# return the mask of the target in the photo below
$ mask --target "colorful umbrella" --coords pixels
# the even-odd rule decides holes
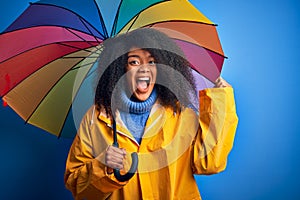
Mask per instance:
[[[118,34],[126,32],[142,27],[151,27],[163,31],[181,47],[190,63],[198,83],[198,89],[212,86],[214,81],[220,74],[224,60],[224,56],[218,36],[215,25],[190,3],[184,0],[149,0],[145,1],[123,0],[114,0],[110,1],[100,0],[42,0],[31,4],[0,36],[0,95],[7,104],[27,122],[58,136],[71,137],[75,135],[77,126],[86,110],[92,105],[93,101],[95,70],[97,66],[98,59],[103,41]]]

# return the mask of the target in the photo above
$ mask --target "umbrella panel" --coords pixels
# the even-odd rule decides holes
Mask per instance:
[[[191,65],[191,67],[208,79],[213,82],[218,78],[221,72],[220,67],[223,65],[224,57],[212,52],[208,51],[205,49],[196,45],[185,42],[178,40],[175,41],[178,45],[183,51],[186,56],[187,59]]]
[[[59,135],[62,129],[66,117],[70,109],[74,96],[80,85],[90,68],[96,61],[97,57],[92,57],[90,59],[88,54],[93,55],[85,51],[76,52],[76,53],[60,59],[58,59],[45,66],[24,80],[6,95],[2,98],[26,121],[56,135]],[[95,47],[94,49],[89,49],[89,51],[98,51]],[[80,68],[81,76],[77,73]],[[75,78],[77,85],[74,84]],[[80,54],[81,58],[77,55]]]
[[[166,34],[171,38],[172,38],[185,41],[199,46],[221,55],[224,55],[217,32],[216,27],[217,26],[205,24],[197,22],[189,21],[171,21],[169,22],[163,22],[149,25],[149,27],[154,28]]]
[[[147,26],[152,24],[164,22],[175,21],[187,21],[198,22],[208,24],[214,24],[187,1],[165,1],[167,2],[160,3],[141,11],[124,26],[117,24],[116,33],[128,32],[128,31]],[[118,16],[121,20],[123,16],[120,14],[121,15]],[[126,13],[126,9],[122,12]]]
[[[10,90],[18,84],[24,79],[45,65],[52,62],[54,60],[61,58],[61,57],[70,53],[75,52],[79,49],[90,47],[90,44],[83,42],[70,42],[72,43],[56,44],[52,44],[33,49],[33,50],[20,54],[12,59],[7,60],[6,62],[0,63],[0,69],[1,67],[0,76],[3,77],[9,77],[10,82],[4,79],[1,79],[0,82],[1,83],[0,88],[1,96],[6,94]]]
[[[94,36],[102,39],[107,38],[107,34],[103,24],[102,24],[98,14],[98,11],[94,4],[91,4],[91,1],[86,1],[83,3],[79,1],[69,1],[73,5],[68,5],[68,7],[62,7],[67,1],[59,1],[55,2],[53,1],[40,1],[37,3],[32,4],[16,19],[14,23],[9,26],[4,32],[9,32],[21,29],[24,29],[32,27],[44,26],[48,26],[65,27],[80,31]],[[73,7],[73,10],[69,9]],[[94,16],[90,16],[93,14],[94,12]],[[81,5],[84,4],[84,6]],[[86,10],[89,9],[89,11]]]
[[[2,34],[0,38],[0,44],[11,44],[7,45],[0,46],[0,63],[4,62],[9,59],[20,54],[34,49],[40,47],[51,44],[66,42],[79,42],[73,47],[77,47],[78,43],[82,42],[90,44],[90,46],[94,46],[103,41],[96,40],[96,38],[92,36],[75,30],[67,29],[62,27],[46,26],[42,26],[38,27],[35,27],[18,30],[11,32]],[[86,44],[85,46],[82,48],[86,48]],[[18,48],[15,47],[18,46]]]

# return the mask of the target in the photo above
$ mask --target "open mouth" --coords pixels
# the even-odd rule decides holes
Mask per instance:
[[[150,77],[137,77],[136,80],[137,89],[142,92],[145,92],[148,88],[150,84]]]

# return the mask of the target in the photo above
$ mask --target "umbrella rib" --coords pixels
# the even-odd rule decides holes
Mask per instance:
[[[114,22],[113,26],[113,30],[112,31],[111,36],[116,34],[116,26],[119,16],[120,9],[123,2],[123,0],[121,0],[121,1],[118,8]],[[153,6],[156,6],[157,4],[164,3],[168,1],[172,1],[170,0],[165,0],[167,1],[159,2],[152,4],[145,8],[140,11],[129,20],[130,21],[134,18],[138,18],[136,17],[140,15],[140,13],[141,13],[149,8]],[[135,19],[133,23],[132,23],[130,27],[126,32],[128,32],[133,25],[134,23],[137,19]],[[126,24],[119,30],[121,30],[128,24]]]
[[[81,58],[87,58],[85,56],[72,56],[64,57],[66,56],[60,58],[63,59],[68,59]],[[98,56],[89,56],[88,58],[98,58]]]
[[[223,57],[224,58],[228,59],[228,57],[217,52],[202,46],[188,41],[176,38],[172,38],[175,40],[185,42],[190,44],[193,45],[206,49],[206,50],[216,54]]]
[[[130,26],[130,28],[125,32],[128,32],[135,22],[140,14],[151,7],[155,6],[162,3],[165,3],[172,0],[165,0],[167,1],[163,1],[157,2],[148,6],[141,10],[129,20],[129,22],[134,18],[136,18]],[[113,31],[115,35],[116,33],[116,24],[118,20],[120,8],[123,1],[122,1],[119,6],[117,14],[117,17],[115,19]],[[120,31],[124,29],[123,28],[129,23],[125,24],[124,23],[123,27],[119,29]]]
[[[202,76],[212,83],[215,83],[212,81],[205,75],[196,70],[195,68],[191,67],[194,71]],[[190,63],[191,66],[195,66],[193,65]]]
[[[64,28],[74,35],[84,41],[88,44],[92,46],[93,46],[99,50],[97,46],[94,46],[91,42],[86,40],[74,32],[70,29],[68,28]],[[98,40],[96,36],[93,35],[94,39],[99,43],[100,43],[102,42]]]
[[[95,64],[96,61],[92,61],[94,62],[87,63],[83,65],[82,65],[79,67],[74,67],[69,70],[70,71],[76,70],[90,65],[93,64]]]
[[[155,6],[161,3],[164,3],[168,1],[163,1],[165,2],[158,2],[149,6],[142,10],[130,19],[129,22],[134,18],[135,18],[135,19],[130,26],[126,32],[128,32],[132,27],[136,21],[140,14],[149,8],[153,6]],[[196,21],[184,20],[164,20],[166,21],[162,21],[155,23],[147,25],[143,26],[145,27],[149,26],[150,25],[150,26],[158,23],[170,22],[174,21],[172,22],[181,21],[187,21],[197,23],[209,25],[214,26],[219,26],[216,24],[211,24],[203,22]],[[121,28],[120,29],[120,30],[124,30],[122,29],[128,24],[126,24]],[[116,28],[114,23],[114,25],[114,32],[117,30],[115,30]],[[118,19],[114,20],[117,21],[117,20]],[[171,0],[167,0],[169,1]]]
[[[32,5],[34,4],[35,5],[44,5],[51,6],[59,8],[61,8],[70,12],[74,14],[80,18],[78,19],[82,19],[88,24],[98,33],[104,38],[106,38],[107,35],[107,33],[105,33],[106,35],[104,35],[100,32],[91,24],[87,21],[83,19],[85,18],[82,18],[82,16],[75,12],[67,8],[61,6],[55,5],[48,3],[42,3],[37,2],[33,3],[29,3]],[[106,31],[105,28],[104,31]]]
[[[168,20],[170,21],[165,21],[153,23],[152,24],[143,26],[144,28],[147,27],[151,27],[151,29],[154,25],[158,24],[162,24],[166,22],[189,22],[194,23],[203,24],[211,26],[219,26],[216,24],[210,24],[196,21],[182,20]],[[228,57],[217,52],[202,46],[188,41],[176,38],[172,38],[174,39],[185,42],[189,43],[193,45],[196,45],[210,51],[219,55],[227,59]]]
[[[121,0],[118,7],[115,17],[115,19],[113,25],[113,26],[110,37],[113,37],[111,36],[115,35],[116,30],[116,26],[119,16],[120,9],[123,2],[123,0]]]
[[[28,123],[28,122],[32,116],[38,108],[39,106],[43,101],[49,93],[60,80],[71,70],[69,70],[65,72],[63,76],[62,76],[57,80],[55,84],[52,85],[52,86],[48,91],[43,97],[32,112],[31,113],[26,120],[26,123]],[[82,61],[83,59],[79,61],[75,64],[76,65]]]
[[[51,43],[38,46],[28,49],[15,55],[0,62],[0,64],[1,64],[20,55],[24,53],[29,52],[32,50],[43,47],[47,46],[51,44],[57,44],[73,48],[79,50],[84,50],[88,52],[92,52],[85,49],[82,49],[78,47],[71,45],[66,44],[62,42],[53,42],[55,43]],[[74,42],[80,42],[78,41],[73,41]],[[93,47],[97,47],[95,46],[90,46]],[[67,42],[71,42],[71,41],[67,41]]]
[[[63,124],[59,132],[58,137],[59,138],[60,138],[63,130],[64,125],[65,126],[67,119],[67,117],[64,119],[64,120]],[[86,73],[84,80],[85,79],[91,75],[88,74],[92,74],[88,72],[90,72],[92,68]],[[66,116],[69,116],[68,115],[72,107],[72,103],[70,105]],[[73,99],[75,99],[78,94],[79,90],[79,88],[76,92],[76,94],[75,94]],[[97,60],[96,61],[89,63],[93,65],[97,62]],[[83,83],[83,81],[82,81],[79,87],[80,88]]]
[[[133,21],[126,32],[127,34],[128,32],[132,27],[137,20],[140,14],[141,13],[138,13]]]
[[[206,48],[196,44],[186,41],[178,39],[175,40],[182,41],[192,44],[190,45],[193,45],[198,46],[207,50],[208,51],[215,53],[220,56],[226,59],[227,59],[227,57],[223,55],[218,53]],[[209,78],[203,74],[199,72],[196,70],[194,71],[196,71],[204,77],[209,80]],[[193,65],[189,62],[192,67]]]
[[[60,42],[55,43],[53,44],[58,44],[63,46],[70,47],[75,49],[84,51],[88,52],[92,52],[92,51],[85,49],[84,49],[71,45]],[[92,45],[91,47],[93,47]]]
[[[45,24],[41,25],[36,25],[30,26],[23,28],[21,28],[10,31],[0,33],[0,35],[8,34],[13,32],[18,31],[34,28],[43,27],[57,27],[67,29],[74,30],[85,34],[89,34],[85,32],[82,32],[84,31],[78,29],[72,28],[65,26],[61,26],[49,24]],[[90,34],[94,37],[97,42],[101,43],[101,41],[99,41],[97,36],[93,35],[89,29]],[[81,37],[78,38],[82,39]]]
[[[50,92],[55,86],[65,75],[71,71],[72,71],[73,66],[72,68],[68,70],[56,81],[48,91],[43,97],[32,112],[28,117],[25,122],[28,123],[28,122],[32,116],[38,108],[39,106],[47,96]],[[81,60],[77,62],[74,66],[75,66],[81,62],[82,62],[83,59],[81,59]]]
[[[91,74],[90,71],[86,74],[89,74],[85,77],[87,78],[91,76],[97,69],[93,69],[95,70],[91,71]],[[97,61],[94,62],[94,63],[95,64]],[[75,67],[74,69],[76,69]]]
[[[89,32],[91,36],[92,35],[97,42],[99,43],[102,42],[98,40],[98,39],[92,32],[88,27],[89,26],[86,26],[85,22],[84,24],[84,19],[80,18],[79,18],[82,23]],[[105,36],[104,37],[105,39]]]
[[[3,97],[4,96],[16,87],[23,81],[25,80],[33,74],[41,69],[42,67],[37,69],[36,70],[29,74],[11,88],[5,93],[0,97]],[[24,51],[27,52],[40,47],[46,46],[47,45],[43,45],[38,47],[32,48],[31,49]],[[17,56],[21,54],[21,53],[18,54],[4,61],[2,62],[4,62]],[[67,56],[65,55],[58,58],[59,59],[64,59],[69,58],[64,56]],[[68,46],[68,45],[60,43],[54,43],[52,44],[56,44]],[[86,50],[86,51],[91,53],[95,53],[96,52]],[[49,62],[44,64],[43,66],[48,64],[52,62],[53,60]],[[76,57],[79,58],[87,58],[85,57]],[[80,50],[84,50],[86,49],[82,49],[76,48]],[[69,45],[70,47],[75,48],[70,45]],[[1,61],[0,64],[2,63]],[[70,58],[72,58],[71,56]],[[75,58],[74,56],[73,58]],[[97,57],[98,59],[98,56]]]
[[[101,13],[96,1],[94,0],[95,7],[97,8],[97,11],[100,18],[100,22],[101,26],[105,32],[105,34],[104,38],[108,38],[108,33],[106,28],[104,24],[105,24]]]
[[[193,23],[202,24],[210,26],[218,26],[218,24],[211,24],[203,22],[190,20],[180,20],[176,19],[178,20],[167,20],[163,21],[155,22],[151,24],[143,26],[144,27],[150,26],[151,27],[157,24],[162,24],[168,22],[186,22]]]
[[[87,50],[85,47],[84,49],[82,48],[67,44],[66,44],[63,42],[57,42],[52,44],[61,44],[59,45],[70,47],[75,49],[82,50],[87,52],[91,52],[93,51]],[[89,42],[85,40],[83,41],[85,42],[90,45],[92,45],[89,47],[93,47],[97,49],[97,50],[101,50],[97,47],[99,45],[94,45]],[[101,54],[99,54],[95,52],[92,53],[94,53],[98,54],[99,55]]]

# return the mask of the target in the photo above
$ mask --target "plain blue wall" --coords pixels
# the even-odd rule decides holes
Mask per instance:
[[[191,0],[205,15],[218,25],[219,34],[225,54],[230,58],[225,61],[222,76],[234,86],[238,114],[240,119],[233,150],[229,156],[227,169],[222,173],[211,176],[197,176],[197,181],[204,200],[222,200],[295,199],[300,199],[299,185],[298,181],[300,174],[298,169],[300,148],[298,143],[300,139],[299,96],[300,91],[298,74],[300,65],[300,44],[299,40],[300,30],[300,9],[299,2],[295,0],[275,0],[253,1],[223,0],[209,1]],[[64,188],[63,179],[65,161],[71,141],[66,139],[59,139],[30,125],[26,125],[10,108],[0,106],[0,199],[52,199],[61,200],[71,199],[71,194]],[[7,1],[1,0],[0,13],[0,31],[4,30],[28,5],[28,0],[15,0]]]

